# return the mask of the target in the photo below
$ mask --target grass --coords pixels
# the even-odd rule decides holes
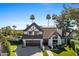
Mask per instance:
[[[48,56],[48,54],[46,50],[43,52],[43,56]]]
[[[10,56],[16,56],[15,51],[14,53],[14,49],[18,46],[14,45],[11,45],[10,48]]]
[[[53,55],[56,56],[76,56],[76,54],[73,49],[68,47],[64,47],[64,48],[57,50],[52,50]]]
[[[21,39],[20,41],[15,41],[9,40],[10,44],[11,44],[10,47],[10,56],[16,56],[14,49],[15,50],[17,46],[18,45],[22,43]]]

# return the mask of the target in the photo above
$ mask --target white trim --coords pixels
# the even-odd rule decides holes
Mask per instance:
[[[42,39],[22,39],[25,40],[44,40]]]
[[[43,39],[23,39],[24,47],[26,47],[26,40],[40,40],[40,44],[41,48],[43,45]]]
[[[23,44],[25,48],[26,46],[26,40],[23,40]]]

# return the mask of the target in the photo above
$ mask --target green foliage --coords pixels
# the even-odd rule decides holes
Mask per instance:
[[[2,42],[1,41],[2,51],[3,52],[5,52],[3,53],[8,52],[9,55],[10,51],[9,48],[10,50],[10,43],[6,40]]]
[[[43,52],[43,56],[48,56],[48,54],[46,50]]]
[[[75,51],[75,44],[72,40],[71,42],[71,46],[74,51]]]
[[[52,20],[58,19],[57,15],[53,14],[52,16]]]
[[[68,38],[71,37],[73,33],[74,29],[73,29],[69,27],[74,27],[75,24],[76,26],[79,22],[77,21],[79,21],[79,17],[77,12],[79,12],[79,9],[77,8],[67,7],[63,6],[63,9],[61,14],[59,15],[53,15],[52,18],[57,21],[57,28],[61,29],[62,30],[62,34],[61,37],[66,39],[70,39]],[[74,20],[75,20],[75,22],[73,26],[71,22]],[[76,39],[79,39],[79,35],[77,35]],[[67,33],[68,33],[68,35],[64,35]],[[67,42],[66,41],[66,43],[67,43]]]
[[[76,34],[73,38],[74,40],[78,40],[79,42],[79,29],[76,33]]]
[[[66,47],[68,48],[62,48],[58,50],[52,50],[53,55],[56,56],[76,56],[76,54],[72,48]]]
[[[22,44],[22,40],[16,41],[8,40],[11,44],[12,45],[17,45]]]
[[[15,25],[12,26],[15,30],[16,26]]]
[[[75,40],[70,41],[74,43],[73,45],[72,43],[72,47],[79,57],[79,40],[73,39]]]
[[[79,55],[79,48],[76,48],[77,52],[78,57]]]
[[[47,20],[51,19],[51,18],[50,14],[47,14],[46,19],[49,19]]]
[[[46,18],[48,21],[48,27],[49,25],[49,21],[51,18],[50,14],[47,14]]]
[[[23,31],[17,31],[17,37],[21,37],[23,35]]]
[[[17,46],[15,45],[10,45],[10,52],[9,56],[16,56],[14,49],[15,50]]]
[[[8,55],[15,55],[15,53],[9,49],[13,48],[11,47],[12,43],[13,45],[17,45],[21,43],[21,42],[16,41],[18,42],[9,42],[15,40],[15,38],[20,37],[20,39],[23,34],[23,31],[21,31],[15,30],[15,26],[13,26],[13,30],[10,26],[6,26],[6,27],[1,28],[0,33],[0,39],[2,39],[1,46],[2,44],[2,52],[8,52]],[[10,44],[11,44],[11,45],[10,46]],[[15,47],[14,46],[14,48],[15,48]]]
[[[36,17],[32,14],[30,17],[31,20],[33,21],[35,18]]]
[[[6,27],[1,28],[0,33],[0,38],[2,38],[8,40],[14,40],[14,38],[19,37],[20,37],[24,34],[23,33],[22,31],[15,30],[14,28],[16,28],[16,26],[13,26],[13,28],[13,30],[10,26],[6,26]]]

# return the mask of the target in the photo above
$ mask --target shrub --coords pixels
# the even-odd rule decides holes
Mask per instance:
[[[75,45],[73,41],[71,41],[71,46],[74,51],[75,51]]]
[[[8,41],[4,41],[1,43],[2,47],[2,52],[5,52],[3,53],[7,52],[9,55],[10,51],[10,48],[9,50],[10,44]]]
[[[79,48],[76,48],[77,52],[78,57],[79,55]]]

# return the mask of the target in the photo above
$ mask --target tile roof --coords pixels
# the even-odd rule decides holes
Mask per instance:
[[[46,28],[42,28],[43,30],[43,39],[49,39],[49,38],[51,34],[56,32],[57,31],[56,28],[49,27],[51,28],[47,27]]]

